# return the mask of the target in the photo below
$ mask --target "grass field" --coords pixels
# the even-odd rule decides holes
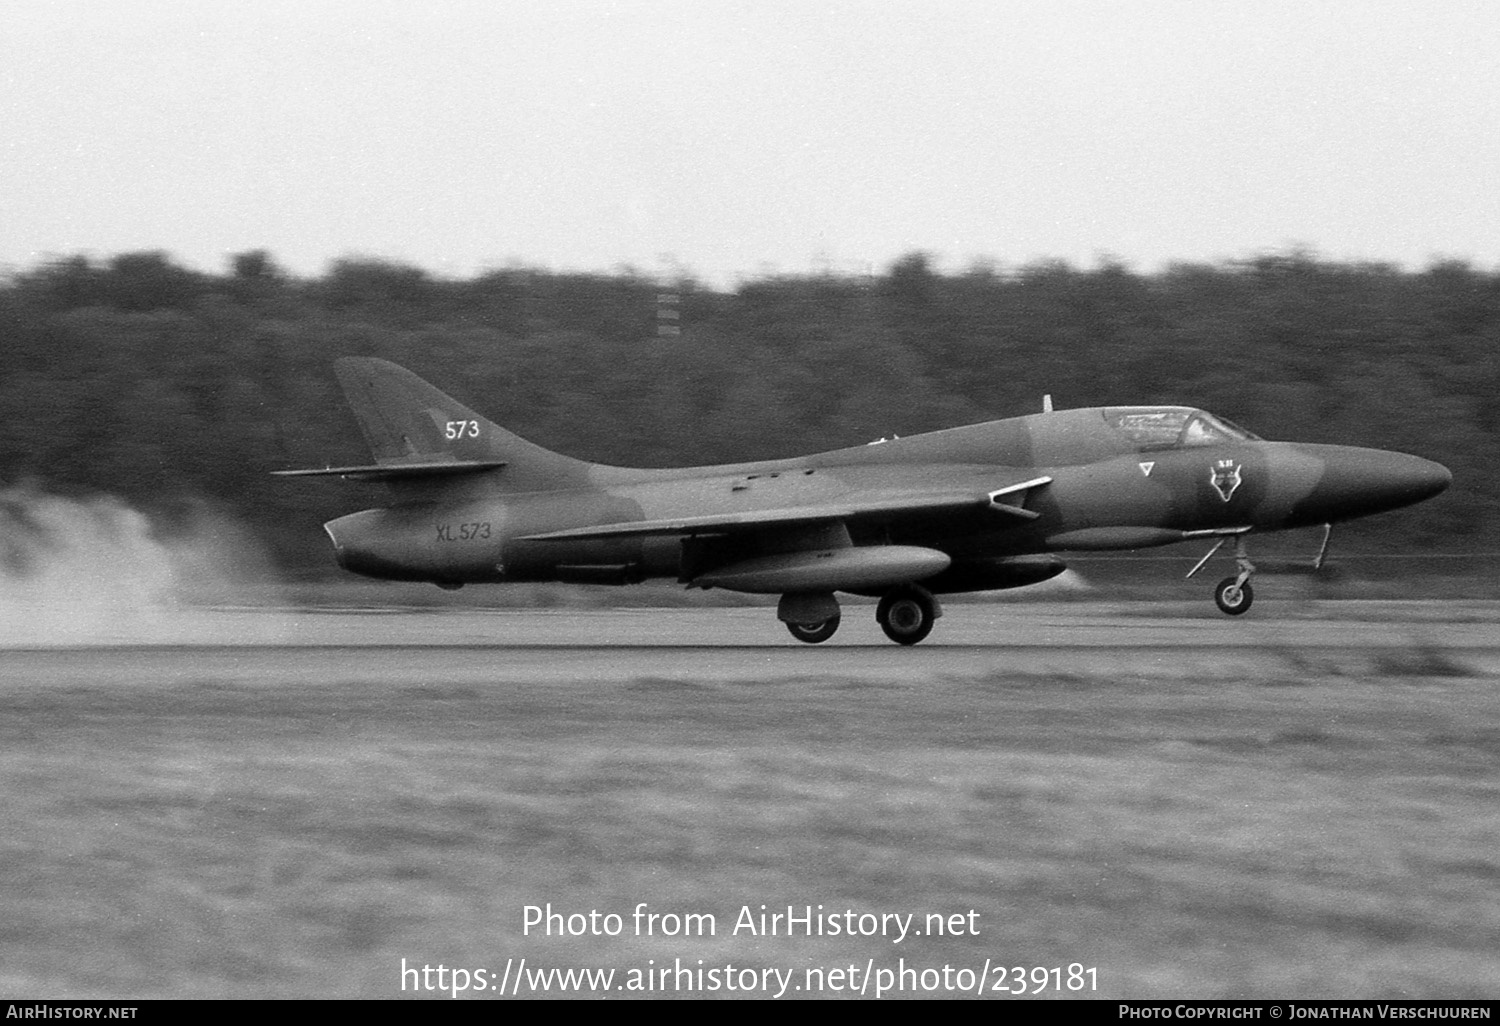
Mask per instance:
[[[7,997],[401,996],[401,963],[485,970],[497,982],[508,960],[555,967],[644,968],[666,964],[784,970],[800,985],[808,967],[984,967],[1096,967],[1097,997],[1500,997],[1500,712],[1494,680],[1433,652],[1396,652],[1358,676],[1309,665],[1253,677],[1161,681],[1137,676],[983,673],[876,683],[830,673],[739,682],[650,673],[617,681],[484,685],[445,681],[440,654],[423,685],[355,674],[335,680],[86,681],[0,690],[0,993]],[[977,937],[761,937],[731,933],[741,906],[865,913],[977,913]],[[524,935],[525,905],[621,914],[621,937]],[[714,937],[634,937],[630,912],[642,901],[654,912],[714,913]]]

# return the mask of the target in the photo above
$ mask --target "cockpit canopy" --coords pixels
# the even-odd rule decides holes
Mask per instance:
[[[1116,407],[1103,410],[1105,420],[1128,438],[1140,451],[1228,444],[1239,441],[1259,441],[1259,437],[1229,421],[1204,411],[1185,407]]]

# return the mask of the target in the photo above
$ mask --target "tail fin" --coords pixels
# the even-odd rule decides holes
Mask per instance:
[[[420,458],[451,457],[461,459],[486,458],[497,455],[492,449],[494,425],[410,372],[390,362],[372,358],[344,358],[336,361],[333,368],[372,454],[379,463],[411,461]]]
[[[382,359],[353,357],[336,360],[334,370],[376,462],[373,466],[280,472],[293,475],[330,475],[391,481],[496,472],[495,482],[505,491],[544,490],[586,484],[591,464],[549,451],[506,431],[400,366]]]

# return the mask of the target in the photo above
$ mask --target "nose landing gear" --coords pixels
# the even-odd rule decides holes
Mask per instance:
[[[1221,581],[1215,589],[1214,600],[1219,609],[1227,615],[1241,615],[1249,609],[1253,600],[1253,590],[1248,580],[1241,584],[1239,577],[1229,577]]]
[[[1224,579],[1216,586],[1214,594],[1215,603],[1224,614],[1234,616],[1241,615],[1250,609],[1254,593],[1249,581],[1256,568],[1249,558],[1245,542],[1245,531],[1234,535],[1236,564],[1239,574]],[[1220,538],[1209,551],[1188,574],[1188,578],[1194,576],[1223,545],[1227,538]]]

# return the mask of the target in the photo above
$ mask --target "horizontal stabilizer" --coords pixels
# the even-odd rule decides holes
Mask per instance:
[[[382,481],[453,476],[480,473],[507,466],[504,460],[437,460],[338,467],[273,471],[274,476],[301,477],[335,476],[348,479]]]

